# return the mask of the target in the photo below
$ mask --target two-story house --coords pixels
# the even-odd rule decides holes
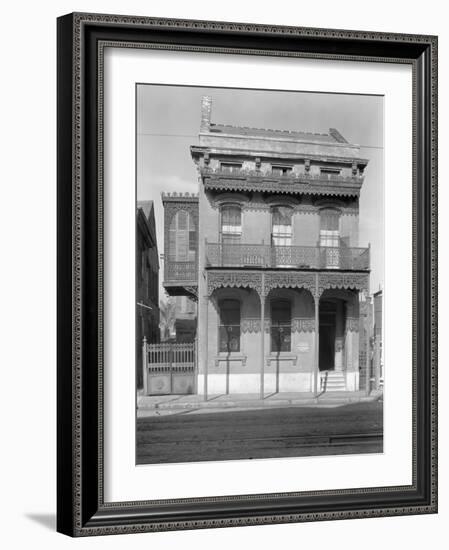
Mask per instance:
[[[342,389],[354,391],[359,389],[359,300],[369,292],[370,250],[359,247],[358,236],[360,194],[368,161],[360,157],[359,146],[349,143],[335,128],[324,134],[231,126],[211,122],[211,98],[203,97],[199,145],[191,146],[191,155],[199,176],[198,198],[181,195],[163,198],[165,209],[165,288],[172,294],[193,296],[198,299],[197,339],[197,392],[206,395],[232,393],[260,393],[261,397],[277,392],[318,392],[324,389]]]

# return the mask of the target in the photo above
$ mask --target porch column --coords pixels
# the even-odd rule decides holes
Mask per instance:
[[[265,346],[264,342],[265,326],[265,275],[266,274],[262,273],[261,290],[260,294],[261,310],[261,354],[260,352],[261,359],[260,382],[260,399],[263,400],[264,398],[264,379],[265,357]]]
[[[319,290],[318,279],[319,275],[316,273],[315,280],[315,291],[314,295],[315,315],[314,347],[314,375],[313,392],[318,394],[320,390],[319,385],[319,303],[320,299]]]

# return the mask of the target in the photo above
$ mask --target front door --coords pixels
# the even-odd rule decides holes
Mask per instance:
[[[320,303],[319,322],[319,367],[320,371],[331,370],[335,370],[335,349],[336,327],[336,303],[324,301]]]
[[[327,325],[320,325],[319,342],[319,370],[334,370],[335,366],[335,326]]]

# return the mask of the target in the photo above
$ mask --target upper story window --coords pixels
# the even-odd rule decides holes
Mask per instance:
[[[271,352],[291,352],[291,303],[286,300],[276,300],[271,303]]]
[[[320,247],[339,247],[339,235],[340,233],[339,228],[340,214],[338,210],[330,208],[320,210]]]
[[[236,244],[240,243],[242,231],[241,212],[241,208],[236,205],[224,205],[221,210],[221,228],[222,244]]]
[[[219,302],[220,321],[219,328],[219,352],[240,352],[240,316],[240,301],[233,299],[224,299]]]
[[[292,208],[285,206],[277,206],[272,209],[272,244],[275,246],[291,246],[292,242]]]
[[[283,166],[279,166],[273,165],[272,168],[272,174],[278,176],[287,175],[292,172],[292,167]]]
[[[341,174],[341,170],[340,168],[332,167],[321,167],[320,169],[320,173],[324,175],[339,175]]]
[[[242,164],[240,163],[220,162],[220,167],[223,172],[230,173],[234,173],[239,172],[242,168]]]
[[[194,261],[196,256],[197,242],[197,234],[193,218],[191,214],[184,210],[180,210],[172,218],[169,229],[169,259],[173,261]]]

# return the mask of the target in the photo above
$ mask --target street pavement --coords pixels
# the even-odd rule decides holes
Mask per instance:
[[[327,455],[338,454],[381,453],[383,449],[383,405],[381,400],[328,406],[287,406],[261,409],[257,408],[241,410],[234,408],[223,414],[217,414],[218,410],[200,409],[201,413],[190,409],[178,409],[176,414],[143,416],[137,419],[136,450],[138,464],[284,457]]]

